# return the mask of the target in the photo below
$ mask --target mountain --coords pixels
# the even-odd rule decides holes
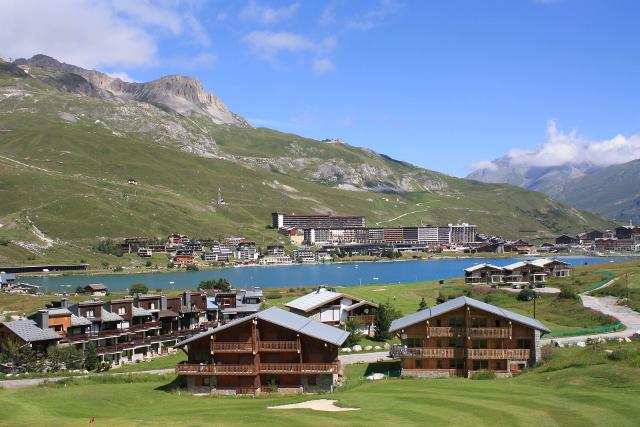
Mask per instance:
[[[0,241],[12,241],[0,246],[0,265],[12,262],[99,260],[91,249],[101,237],[162,236],[176,231],[209,238],[240,234],[265,244],[282,238],[268,227],[272,210],[365,214],[369,225],[469,222],[477,224],[481,231],[531,239],[611,225],[597,216],[564,205],[541,194],[502,184],[485,184],[429,171],[347,143],[324,142],[262,128],[252,128],[240,116],[222,114],[229,110],[213,95],[200,91],[201,85],[191,78],[164,78],[148,83],[128,83],[37,55],[33,59],[0,64]],[[215,203],[219,188],[227,204]],[[127,179],[136,179],[140,185],[127,185]]]
[[[514,165],[508,157],[501,157],[491,162],[491,167],[479,169],[469,174],[466,178],[488,183],[507,183],[528,189],[542,192],[569,205],[601,215],[612,220],[625,221],[640,221],[640,192],[637,184],[640,180],[640,160],[635,160],[628,163],[604,167],[586,163],[574,165],[570,164],[547,167],[531,167],[527,165]]]

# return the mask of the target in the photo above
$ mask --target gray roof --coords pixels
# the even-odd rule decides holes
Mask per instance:
[[[107,311],[103,306],[102,310],[101,321],[104,322],[116,322],[123,321],[123,318],[116,314],[109,311]]]
[[[75,315],[76,314],[72,314],[71,317],[71,325],[72,327],[77,326],[89,326],[93,323],[91,321],[84,317]]]
[[[37,326],[35,321],[27,319],[14,320],[16,321],[5,322],[2,324],[6,327],[21,339],[26,342],[56,340],[60,340],[62,337],[57,333],[49,329],[43,329]]]
[[[48,312],[50,316],[54,316],[67,315],[72,314],[70,313],[72,312],[65,308],[51,308],[53,309],[48,309]]]
[[[153,312],[140,307],[132,306],[132,316],[137,317],[148,316],[152,316]]]
[[[544,332],[551,332],[546,326],[536,319],[529,317],[489,304],[465,296],[461,296],[430,308],[400,318],[393,321],[390,328],[390,332],[395,332],[412,325],[460,308],[466,305],[507,318],[513,321]]]
[[[293,300],[286,304],[284,306],[304,311],[308,311],[342,297],[342,293],[331,291],[324,288],[321,288],[310,293]]]
[[[11,280],[11,281],[15,281],[16,279],[16,275],[12,273],[0,273],[0,283],[4,283]]]
[[[261,304],[243,304],[235,307],[231,307],[223,309],[222,314],[235,313],[258,312],[260,308]]]
[[[181,347],[199,339],[222,331],[253,319],[258,319],[266,321],[314,338],[339,346],[347,339],[349,333],[343,330],[287,311],[277,307],[271,307],[263,311],[238,319],[232,321],[214,329],[210,329],[176,344],[174,348]]]

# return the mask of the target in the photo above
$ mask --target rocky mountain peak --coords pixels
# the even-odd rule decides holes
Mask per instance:
[[[14,64],[24,67],[32,66],[52,70],[66,74],[74,74],[82,77],[89,83],[90,89],[83,88],[82,94],[108,99],[116,99],[127,101],[133,100],[167,108],[179,113],[196,113],[205,115],[218,124],[229,124],[246,127],[250,126],[246,120],[229,110],[223,102],[215,95],[206,91],[199,80],[192,77],[177,75],[169,75],[146,83],[127,82],[96,70],[88,70],[74,65],[63,63],[46,55],[39,54],[27,59],[17,59]],[[67,89],[65,85],[57,86]],[[66,81],[69,78],[63,76]]]

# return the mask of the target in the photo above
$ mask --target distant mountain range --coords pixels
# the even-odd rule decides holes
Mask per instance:
[[[489,183],[508,183],[528,189],[542,192],[556,199],[581,209],[596,213],[612,220],[640,222],[640,159],[617,165],[601,167],[586,163],[574,165],[570,164],[548,167],[534,167],[513,165],[507,156],[492,161],[492,167],[477,170],[468,175],[467,178]]]
[[[324,142],[263,128],[253,128],[246,120],[230,111],[220,99],[204,90],[197,79],[173,75],[146,83],[128,83],[100,72],[69,65],[43,55],[9,62],[0,61],[0,237],[13,243],[0,246],[0,263],[46,260],[67,261],[91,260],[94,255],[90,248],[102,237],[163,236],[176,231],[210,239],[239,234],[266,244],[282,237],[267,228],[272,210],[366,215],[369,225],[469,222],[477,224],[482,232],[534,239],[612,226],[599,216],[566,206],[542,194],[507,185],[480,183],[426,170],[367,149],[332,140]],[[216,203],[219,187],[226,204]],[[127,185],[128,179],[136,179],[139,185]]]

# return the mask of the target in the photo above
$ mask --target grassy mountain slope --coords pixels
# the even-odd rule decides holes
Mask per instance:
[[[485,184],[451,177],[387,158],[371,151],[342,144],[329,144],[275,131],[214,124],[196,115],[186,116],[135,102],[114,102],[59,90],[41,80],[21,74],[12,64],[0,63],[0,238],[14,240],[9,246],[0,246],[0,264],[50,259],[72,261],[95,259],[88,249],[101,237],[162,236],[175,231],[214,238],[237,233],[267,244],[279,236],[267,228],[272,210],[332,212],[338,214],[365,214],[370,225],[379,223],[386,225],[466,221],[478,224],[481,231],[515,237],[539,237],[610,225],[598,217],[567,207],[541,194],[506,185]],[[414,190],[393,192],[349,191],[338,187],[347,182],[346,188],[369,187],[380,189],[403,186]],[[213,204],[219,186],[228,205]],[[141,185],[128,186],[127,178],[135,178]],[[48,243],[37,229],[55,241]]]
[[[569,182],[560,196],[562,200],[574,206],[594,212],[606,217],[626,221],[632,220],[636,222],[640,222],[640,160],[635,160],[624,164],[610,166]]]

